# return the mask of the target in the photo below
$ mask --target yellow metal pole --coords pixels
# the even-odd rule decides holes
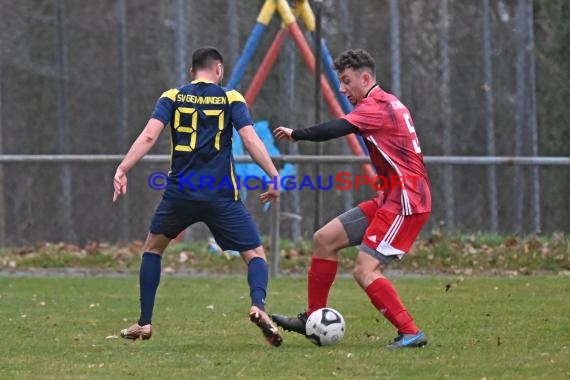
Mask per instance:
[[[301,0],[298,4],[298,8],[300,12],[300,16],[299,16],[303,21],[309,32],[314,32],[316,27],[315,24],[315,17],[308,0]]]
[[[288,0],[276,0],[277,4],[277,10],[281,17],[283,21],[287,26],[297,21],[296,20],[296,19],[287,1]]]
[[[265,0],[265,2],[261,9],[257,18],[257,21],[262,24],[267,26],[270,22],[277,8],[275,0]]]
[[[297,6],[297,2],[294,2],[293,5],[290,5],[290,9],[291,8],[294,15],[296,19],[300,18],[301,17],[302,9],[301,7]]]

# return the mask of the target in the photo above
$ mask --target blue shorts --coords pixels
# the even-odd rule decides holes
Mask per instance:
[[[162,234],[169,238],[173,239],[186,228],[198,222],[204,222],[210,230],[219,246],[224,250],[246,251],[259,247],[261,243],[259,231],[251,216],[241,200],[237,201],[194,201],[163,198],[156,209],[150,225],[150,232],[154,234]]]

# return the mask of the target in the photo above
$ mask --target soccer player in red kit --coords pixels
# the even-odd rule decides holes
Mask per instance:
[[[397,97],[384,91],[376,82],[374,61],[368,52],[359,49],[343,52],[333,63],[340,80],[340,90],[355,107],[350,113],[338,119],[303,129],[277,128],[274,132],[277,138],[293,140],[325,141],[352,133],[358,133],[364,140],[377,173],[381,178],[398,179],[397,185],[393,181],[375,198],[364,202],[333,219],[314,234],[314,250],[308,274],[308,308],[296,317],[273,315],[273,320],[284,329],[306,335],[305,324],[309,315],[319,308],[326,307],[329,291],[335,279],[338,266],[338,251],[343,248],[360,244],[354,270],[354,278],[366,293],[375,307],[397,328],[398,335],[387,348],[424,347],[427,343],[427,337],[417,326],[402,302],[392,282],[383,275],[383,271],[390,261],[402,258],[410,248],[431,213],[431,197],[429,180],[418,140],[410,113]]]

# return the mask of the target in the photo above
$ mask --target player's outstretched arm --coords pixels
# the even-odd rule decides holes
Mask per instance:
[[[273,163],[265,146],[255,131],[252,125],[248,125],[241,128],[238,131],[246,149],[254,161],[273,179],[275,183],[279,183],[279,173]],[[264,202],[275,200],[279,197],[280,191],[277,186],[270,186],[267,192],[261,194],[260,197],[261,201]]]
[[[117,168],[114,178],[114,186],[113,203],[122,195],[127,193],[127,173],[133,167],[146,155],[155,144],[164,128],[164,123],[157,119],[151,118],[141,133],[137,138]]]
[[[304,140],[311,141],[325,141],[346,135],[358,132],[358,128],[343,118],[341,118],[305,128],[293,130],[285,127],[279,127],[274,130],[274,135],[280,139],[286,139],[294,141]]]

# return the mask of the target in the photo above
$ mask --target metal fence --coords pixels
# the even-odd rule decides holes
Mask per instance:
[[[30,169],[38,166],[49,167],[57,172],[62,166],[71,170],[70,184],[80,181],[89,188],[98,190],[92,193],[104,193],[105,197],[94,195],[92,199],[81,202],[76,201],[83,195],[70,188],[71,199],[62,199],[69,194],[61,192],[57,198],[47,197],[42,202],[51,202],[44,206],[49,209],[52,222],[48,225],[34,219],[40,217],[32,211],[23,215],[14,212],[18,202],[8,201],[17,199],[21,201],[29,198],[30,194],[13,194],[5,180],[0,188],[0,222],[0,234],[2,245],[25,244],[40,240],[58,241],[72,238],[69,242],[82,243],[89,240],[116,242],[143,238],[146,232],[144,226],[148,222],[158,195],[145,182],[145,178],[155,170],[163,170],[171,158],[166,155],[150,155],[145,157],[141,165],[130,174],[129,193],[116,205],[111,204],[113,170],[122,159],[122,155],[0,155],[0,169],[13,172],[14,166],[21,168],[14,180],[29,183],[30,192],[43,192],[59,182],[59,177],[54,177],[50,183],[34,183],[33,178],[28,175]],[[561,167],[566,170],[570,163],[570,157],[546,157],[428,156],[424,159],[429,168],[437,168],[445,165],[467,171],[474,167],[517,168],[529,167],[533,169]],[[283,207],[273,208],[270,217],[251,199],[246,199],[260,225],[263,234],[271,237],[271,247],[278,248],[279,237],[294,238],[295,232],[287,222],[294,213],[286,212],[282,215]],[[359,175],[358,165],[369,161],[366,157],[335,155],[324,156],[304,155],[283,155],[272,157],[276,164],[292,163],[304,167],[317,164],[328,167],[342,165],[340,170],[346,170],[346,164],[353,168],[349,171]],[[327,197],[326,210],[322,210],[329,218],[341,213],[345,208],[342,202],[330,202],[335,199],[340,200],[343,196],[339,194]],[[313,209],[305,207],[295,220],[306,220],[303,224],[304,238],[311,238]],[[434,201],[432,228],[445,228],[443,221],[445,217],[444,203]],[[80,215],[104,215],[94,219],[112,228],[98,229]],[[187,239],[207,240],[208,231],[202,227]],[[109,168],[104,178],[88,175],[103,165]],[[487,219],[480,225],[466,230],[490,230],[492,226]],[[363,199],[374,195],[370,190],[365,188],[357,193],[357,198]],[[533,222],[539,221],[536,233],[541,233],[540,215],[533,214],[535,208],[531,208],[531,218]],[[238,164],[252,162],[249,156],[240,156],[235,159]],[[563,219],[568,219],[569,210],[560,210]],[[61,228],[71,228],[64,234]],[[29,227],[18,229],[27,222]],[[146,197],[153,194],[151,203]],[[500,204],[496,198],[491,204]],[[459,211],[468,213],[459,205]],[[284,192],[284,197],[294,192]],[[72,217],[72,221],[64,221],[68,217]],[[73,179],[73,172],[78,177]],[[269,224],[262,221],[269,219]]]

